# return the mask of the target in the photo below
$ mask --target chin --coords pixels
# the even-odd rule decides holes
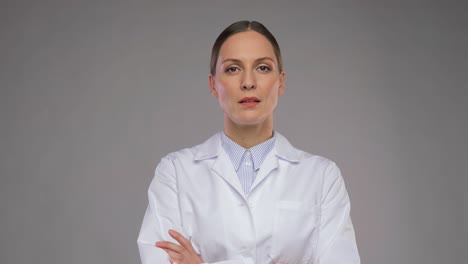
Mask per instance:
[[[266,115],[260,115],[257,113],[253,113],[253,112],[248,114],[242,113],[244,114],[231,116],[229,118],[231,123],[235,124],[237,126],[256,126],[261,125],[267,122],[268,122],[270,115],[264,116]]]
[[[266,119],[254,118],[243,118],[245,119],[240,119],[236,120],[235,124],[239,126],[254,126],[261,125],[266,122]]]

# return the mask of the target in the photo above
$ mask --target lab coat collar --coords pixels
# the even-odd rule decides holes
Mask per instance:
[[[278,158],[294,163],[299,162],[301,153],[298,149],[294,148],[286,138],[279,133],[280,132],[275,131],[276,140],[275,145],[272,151]],[[199,146],[194,158],[196,162],[197,161],[213,158],[219,156],[222,150],[221,133],[223,132],[218,132],[203,143]]]
[[[297,149],[293,146],[291,144],[286,138],[279,133],[275,131],[276,137],[277,137],[276,142],[276,144],[273,150],[278,157],[282,159],[290,162],[295,163],[299,162],[301,155],[301,151]]]
[[[226,152],[223,150],[221,138],[221,132],[216,134],[200,145],[195,155],[195,161],[199,161],[203,160],[216,158],[213,163],[211,169],[222,178],[242,197],[246,200],[249,194],[245,194],[238,178],[235,170]],[[294,163],[298,162],[301,154],[299,150],[295,149],[288,141],[285,137],[275,131],[276,139],[275,145],[271,152],[267,156],[260,169],[252,185],[250,193],[252,193],[259,184],[274,170],[278,167],[279,159],[285,160]],[[228,165],[233,169],[226,169]]]
[[[221,135],[222,131],[212,136],[207,140],[203,143],[199,145],[194,157],[194,160],[197,161],[208,159],[210,159],[218,156],[222,150]]]

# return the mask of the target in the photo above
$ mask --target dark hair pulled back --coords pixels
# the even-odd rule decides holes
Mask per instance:
[[[264,36],[271,44],[273,48],[278,64],[278,69],[281,73],[283,69],[280,47],[275,38],[269,30],[262,24],[256,21],[248,21],[244,20],[236,22],[225,28],[217,38],[212,48],[211,58],[210,65],[210,73],[214,76],[216,72],[216,66],[220,51],[221,47],[226,40],[231,36],[238,33],[243,32],[250,31],[254,31]]]

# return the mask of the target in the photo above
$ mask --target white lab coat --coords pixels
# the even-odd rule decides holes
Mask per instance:
[[[155,242],[163,240],[174,241],[166,232],[170,229],[178,230],[188,238],[205,263],[242,264],[256,263],[261,264],[285,263],[356,264],[360,263],[353,226],[350,217],[350,203],[343,179],[335,163],[325,158],[307,153],[295,148],[280,134],[275,131],[277,139],[274,147],[265,159],[255,179],[249,194],[245,195],[231,161],[221,145],[220,132],[200,145],[172,153],[163,158],[155,170],[155,175],[148,191],[149,204],[145,214],[138,239],[138,243],[142,264],[154,264],[169,263],[166,252],[154,246]]]

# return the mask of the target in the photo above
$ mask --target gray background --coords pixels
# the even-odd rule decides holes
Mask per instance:
[[[210,98],[207,79],[210,50],[216,37],[225,26],[239,19],[260,20],[275,34],[282,48],[287,76],[286,91],[277,108],[275,128],[299,148],[334,159],[342,169],[352,202],[352,215],[363,263],[393,264],[398,263],[465,263],[467,256],[467,140],[468,131],[467,46],[467,5],[460,1],[228,1],[221,3],[217,1],[17,1],[1,1],[0,18],[0,123],[1,170],[0,201],[0,263],[71,264],[139,263],[136,239],[147,202],[146,193],[154,168],[161,157],[169,152],[200,143],[222,128],[222,114],[215,99]]]

